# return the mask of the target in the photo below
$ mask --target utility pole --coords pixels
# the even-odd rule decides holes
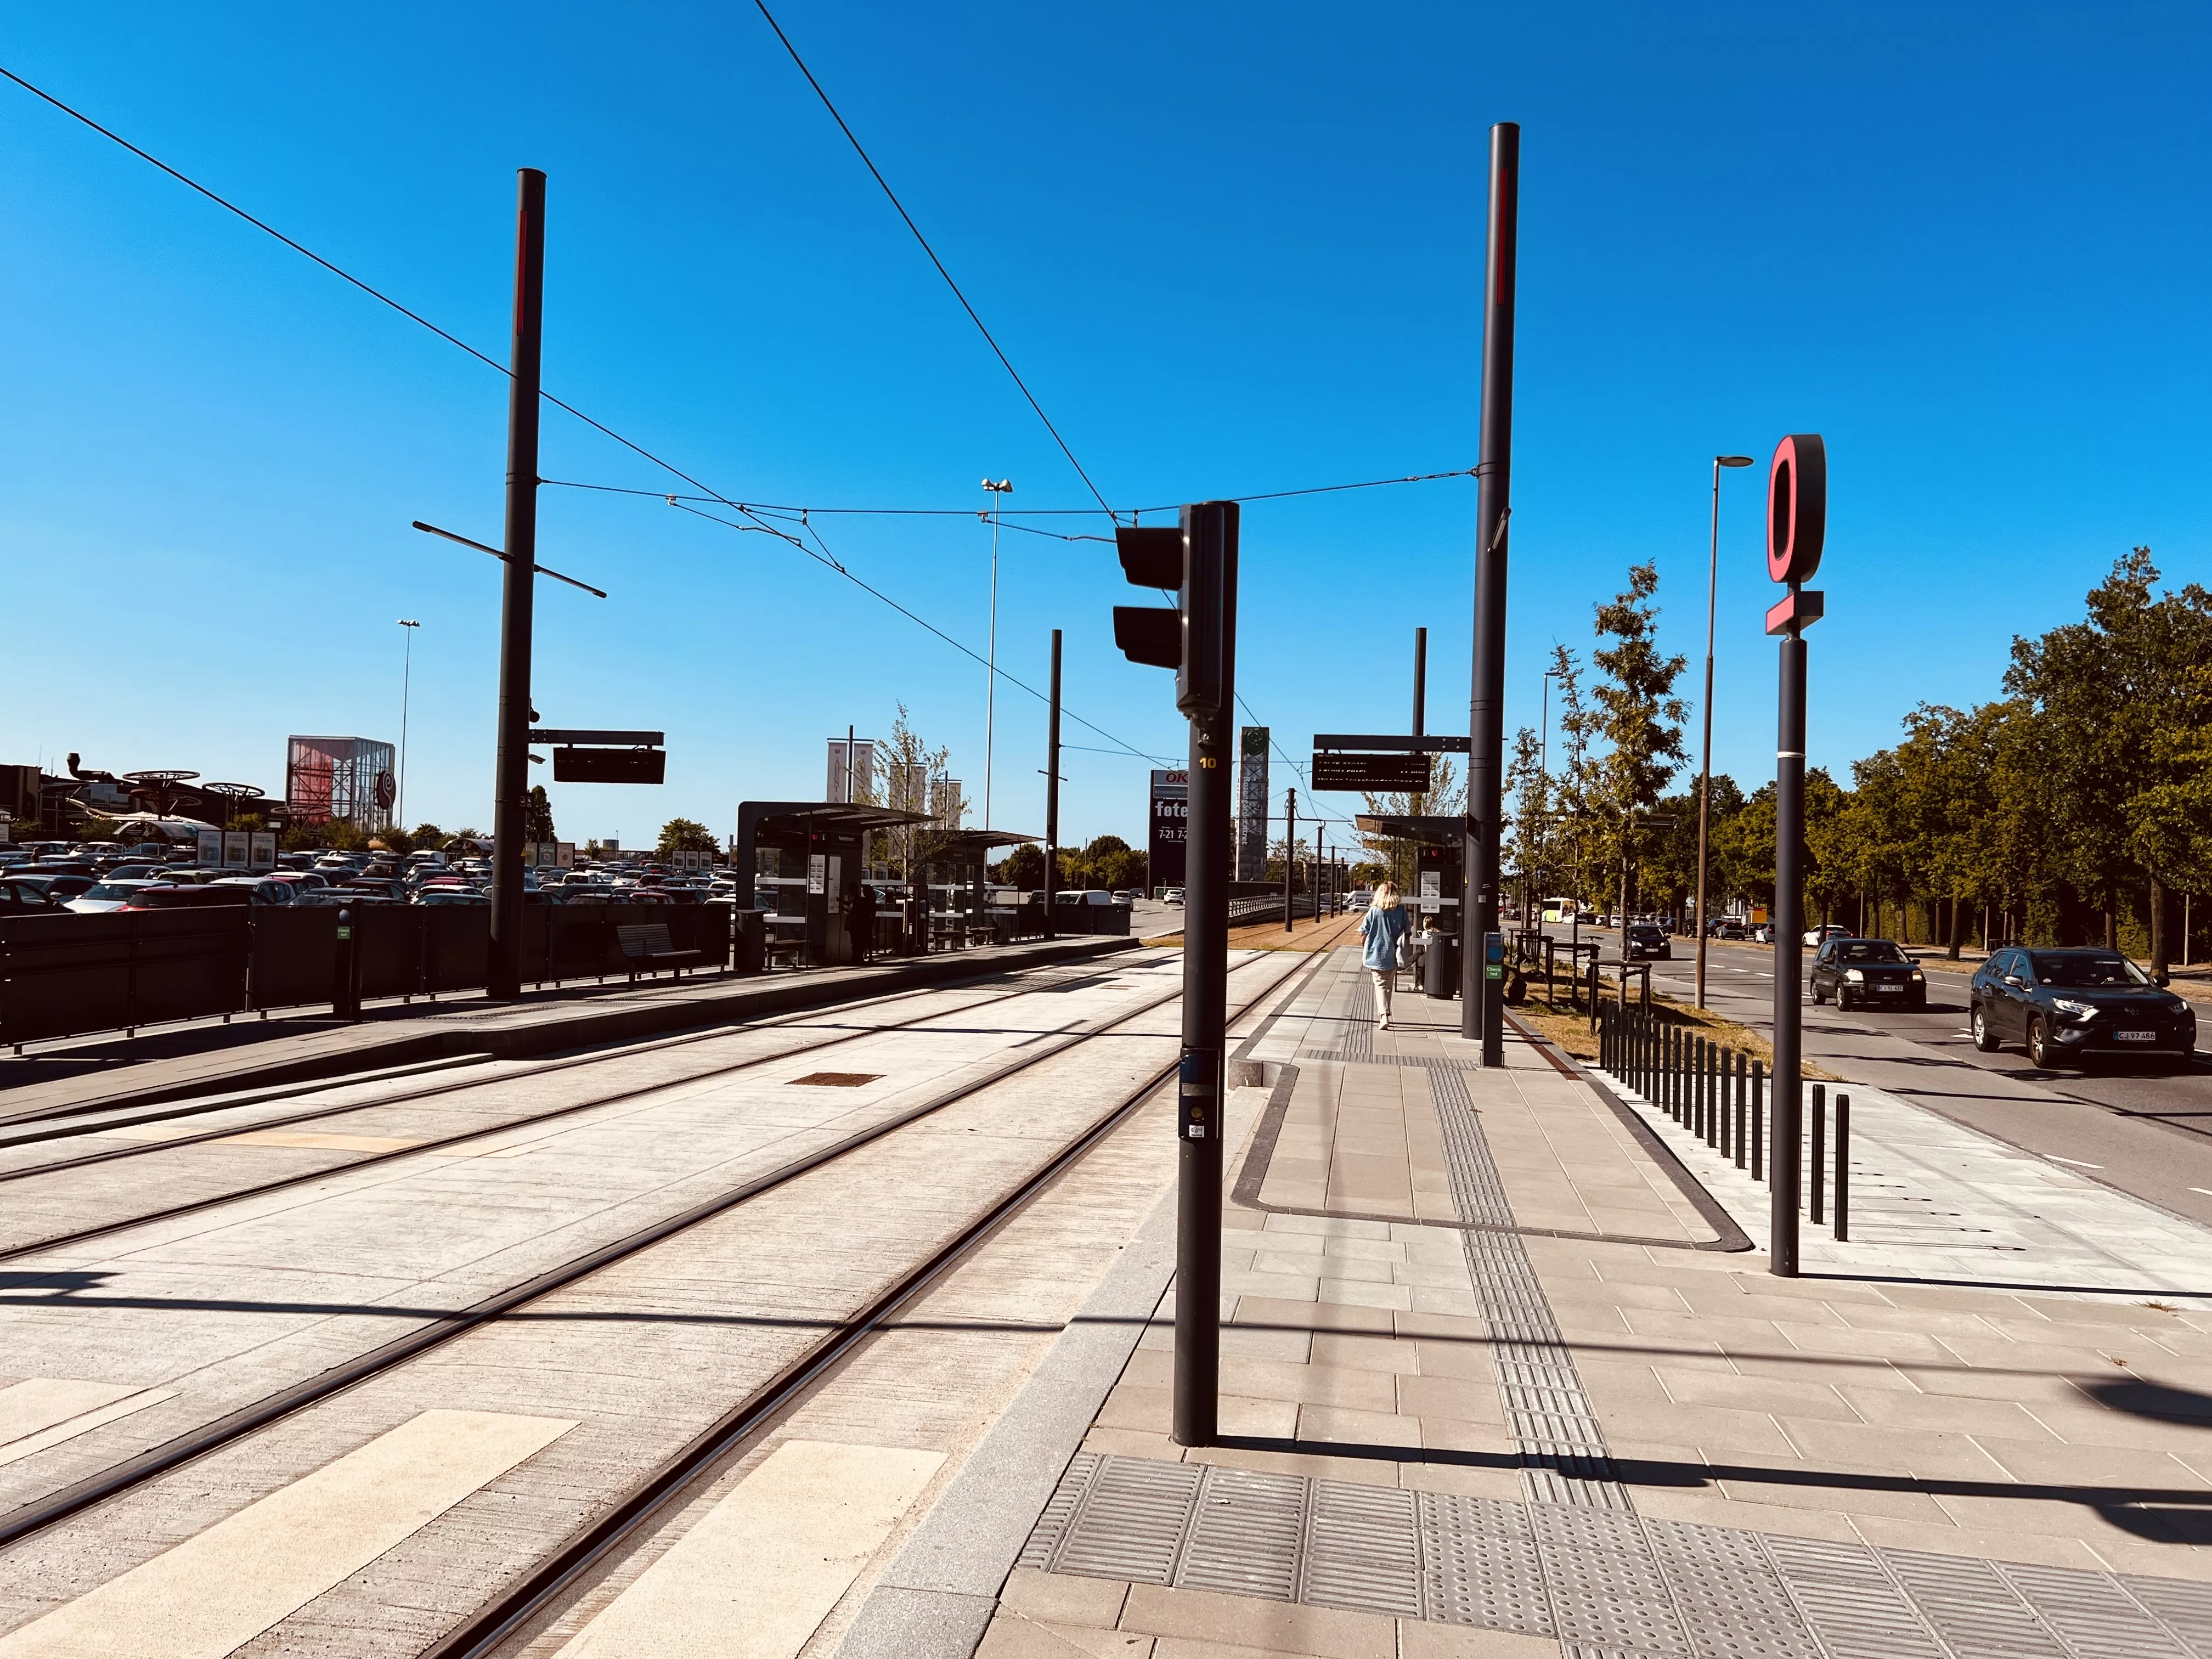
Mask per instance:
[[[1514,123],[1498,123],[1492,127],[1488,246],[1483,301],[1484,340],[1478,473],[1479,489],[1468,775],[1468,822],[1465,836],[1462,911],[1462,1037],[1480,1041],[1480,1063],[1486,1068],[1503,1066],[1503,964],[1489,963],[1489,936],[1496,925],[1499,897],[1507,572],[1520,128]]]
[[[1296,790],[1286,787],[1286,821],[1285,884],[1285,925],[1286,933],[1294,930]]]
[[[407,765],[409,716],[411,688],[411,643],[414,634],[421,625],[419,620],[398,619],[399,626],[406,630],[403,668],[403,714],[395,817],[402,830],[405,829],[404,793]]]
[[[545,173],[534,168],[519,170],[515,295],[513,328],[501,652],[494,811],[494,872],[487,977],[487,993],[493,1000],[513,1000],[520,994],[525,878],[522,859],[528,780],[533,603],[543,309]]]
[[[1044,935],[1048,939],[1055,936],[1054,915],[1059,823],[1059,787],[1060,782],[1062,642],[1062,629],[1054,629],[1051,635],[1048,713],[1046,820],[1045,826]]]
[[[994,495],[991,510],[992,539],[990,599],[987,662],[987,732],[982,828],[989,830],[992,820],[995,690],[995,635],[999,562],[999,532],[1003,495],[1012,490],[1010,479],[994,482],[986,477],[981,486]]]

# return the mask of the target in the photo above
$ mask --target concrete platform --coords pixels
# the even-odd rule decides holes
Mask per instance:
[[[478,994],[369,1006],[358,1024],[304,1013],[191,1024],[126,1037],[112,1035],[35,1048],[23,1057],[0,1059],[0,1126],[70,1114],[284,1085],[465,1054],[518,1059],[872,997],[1135,948],[1134,939],[1083,936],[888,960],[858,967],[743,976],[700,975],[604,985],[572,983],[500,1004]]]
[[[1526,1042],[1512,1041],[1504,1070],[1474,1069],[1455,1037],[1457,1006],[1400,995],[1393,1031],[1375,1031],[1364,976],[1343,951],[1242,1053],[1265,1064],[1271,1085],[1237,1091],[1224,1259],[1222,1444],[1185,1449],[1168,1437],[1172,1290],[1139,1333],[1089,1421],[1060,1388],[1064,1468],[1016,1553],[962,1561],[951,1538],[1006,1539],[1018,1482],[951,1483],[854,1616],[838,1653],[1248,1659],[1267,1656],[1837,1654],[2203,1655],[2212,1639],[2212,1312],[2205,1303],[2106,1289],[2121,1261],[2201,1286],[2212,1276],[2212,1236],[2172,1218],[2090,1215],[2074,1186],[2028,1180],[2012,1148],[1942,1144],[1903,1102],[1868,1112],[1865,1152],[1886,1178],[1862,1257],[1823,1241],[1812,1276],[1781,1280],[1765,1273],[1764,1216],[1688,1139]],[[1926,1234],[1926,1200],[1943,1192],[1968,1224],[2009,1227],[2021,1251],[2002,1283],[1960,1284],[1958,1255]],[[1139,1237],[1166,1290],[1165,1211]],[[2116,1226],[2091,1274],[2077,1241]],[[1079,1320],[1061,1343],[1097,1346]],[[1001,1421],[1047,1403],[1024,1393]],[[2060,1225],[2033,1224],[2055,1194]]]

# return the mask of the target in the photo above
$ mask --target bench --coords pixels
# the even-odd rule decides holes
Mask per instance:
[[[678,950],[673,945],[668,927],[664,923],[619,924],[617,927],[617,944],[633,983],[641,972],[677,971],[702,963],[707,958],[702,951]]]

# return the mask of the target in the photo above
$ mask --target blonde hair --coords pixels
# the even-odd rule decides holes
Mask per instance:
[[[1391,910],[1400,908],[1401,897],[1398,891],[1391,883],[1386,879],[1378,884],[1373,894],[1370,908],[1381,910]]]

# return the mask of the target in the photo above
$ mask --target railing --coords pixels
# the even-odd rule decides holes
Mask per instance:
[[[1229,903],[1229,924],[1232,927],[1251,925],[1283,919],[1285,904],[1284,897],[1278,893],[1265,896],[1232,897]],[[1299,894],[1295,898],[1292,914],[1296,918],[1312,918],[1316,913],[1315,901],[1310,894]]]
[[[1767,1075],[1764,1060],[1664,1019],[1653,1008],[1608,1002],[1598,1005],[1599,1065],[1756,1181],[1768,1181],[1770,1126]],[[1850,1097],[1838,1093],[1832,1165],[1827,1145],[1827,1102],[1825,1085],[1810,1084],[1807,1179],[1801,1182],[1813,1223],[1821,1224],[1832,1211],[1834,1237],[1849,1239]]]
[[[0,1042],[11,1044],[176,1020],[337,1001],[338,907],[264,907],[240,904],[204,908],[0,918]],[[483,986],[488,965],[489,908],[366,904],[349,908],[361,995],[373,999],[428,995]],[[625,922],[667,924],[677,949],[697,951],[718,970],[731,960],[731,923],[724,906],[529,905],[523,913],[522,973],[526,981],[540,984],[627,974],[615,929]]]

